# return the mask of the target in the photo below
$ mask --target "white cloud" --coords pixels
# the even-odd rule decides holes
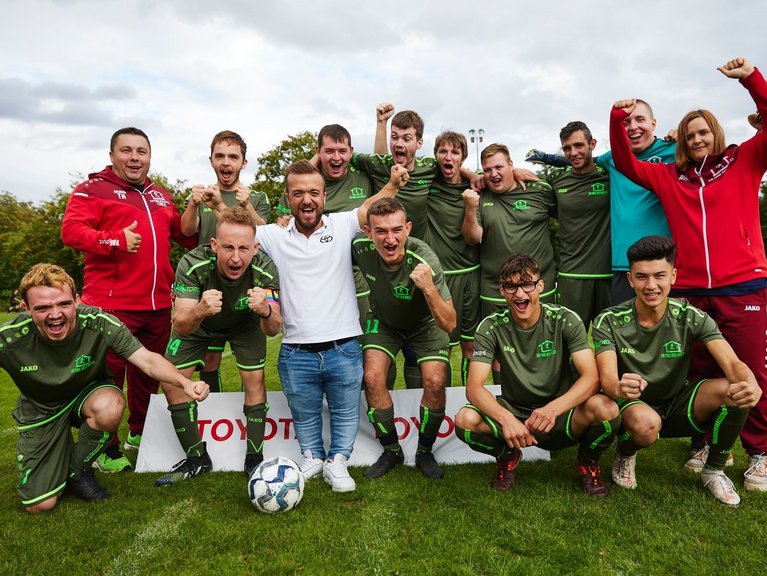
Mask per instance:
[[[291,134],[339,121],[351,131],[357,150],[371,150],[375,104],[385,100],[420,112],[426,121],[426,153],[440,129],[484,128],[487,142],[507,142],[518,165],[531,146],[557,148],[557,131],[570,120],[581,119],[589,123],[602,151],[607,149],[607,121],[610,104],[618,98],[638,95],[653,103],[661,134],[671,128],[687,109],[705,105],[720,116],[733,142],[751,135],[744,118],[754,107],[741,87],[718,74],[714,67],[741,53],[767,68],[767,52],[762,37],[764,9],[758,0],[726,5],[713,0],[666,2],[658,0],[567,3],[555,0],[544,3],[391,0],[383,4],[334,0],[257,2],[238,0],[215,4],[201,0],[66,1],[4,0],[0,32],[0,187],[23,199],[40,200],[70,181],[70,174],[100,170],[108,161],[108,138],[119,126],[136,125],[146,130],[153,143],[153,168],[174,180],[209,182],[212,174],[207,162],[210,137],[223,128],[240,132],[249,144],[248,182],[256,168],[255,157]]]

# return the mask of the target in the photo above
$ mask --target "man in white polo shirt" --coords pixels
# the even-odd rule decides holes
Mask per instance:
[[[287,200],[293,217],[284,229],[275,224],[257,227],[256,238],[279,268],[283,318],[283,338],[278,364],[282,387],[290,408],[303,457],[300,466],[307,480],[321,473],[334,492],[352,492],[357,486],[347,471],[347,461],[351,454],[359,423],[360,385],[363,373],[362,355],[357,337],[361,335],[352,267],[351,242],[366,221],[367,208],[380,198],[393,197],[408,180],[407,171],[399,165],[393,166],[390,182],[377,194],[369,198],[356,210],[324,215],[325,185],[322,173],[307,161],[298,161],[287,168],[285,180]],[[322,413],[323,395],[327,400],[330,416],[331,447],[325,450],[322,434]]]

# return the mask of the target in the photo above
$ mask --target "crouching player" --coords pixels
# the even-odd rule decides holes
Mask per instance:
[[[244,468],[248,475],[263,459],[263,446],[267,406],[263,372],[266,356],[266,335],[273,336],[280,331],[282,320],[278,294],[279,281],[275,264],[264,254],[259,252],[255,240],[255,225],[249,213],[243,207],[226,208],[222,213],[210,245],[201,245],[184,256],[177,267],[174,290],[176,295],[172,334],[166,352],[166,357],[187,376],[191,376],[197,366],[202,366],[208,346],[214,341],[229,342],[236,360],[245,391],[244,413],[246,421],[246,454]],[[211,471],[212,464],[198,429],[196,402],[183,393],[163,384],[175,431],[187,458],[178,463],[171,472],[158,479],[155,485],[164,486]]]
[[[540,303],[540,296],[545,288],[538,263],[530,256],[512,253],[502,264],[499,275],[501,296],[506,300],[506,309],[486,317],[480,324],[475,335],[473,358],[470,365],[466,394],[469,402],[456,416],[456,436],[474,450],[497,458],[497,471],[491,486],[498,490],[509,490],[516,483],[515,470],[522,456],[520,448],[536,445],[545,449],[558,449],[577,444],[579,448],[576,465],[585,491],[592,496],[605,497],[608,493],[598,462],[599,457],[611,444],[617,432],[620,420],[618,407],[609,397],[598,393],[599,381],[596,364],[583,323],[575,313],[564,307]],[[494,358],[500,362],[501,395],[495,398],[485,386]],[[577,373],[571,373],[571,362]]]
[[[174,389],[183,388],[185,396],[202,401],[208,394],[208,384],[190,381],[161,356],[145,349],[122,322],[98,308],[80,304],[73,279],[61,267],[51,264],[37,264],[31,268],[21,280],[19,292],[24,313],[0,327],[0,367],[5,369],[21,392],[13,416],[19,432],[17,447],[18,493],[27,511],[34,514],[54,509],[65,487],[82,499],[89,501],[105,500],[111,494],[97,483],[91,466],[105,448],[111,434],[117,431],[126,406],[121,389],[114,386],[112,377],[106,367],[106,354],[110,349],[151,377],[165,381]],[[70,427],[79,428],[78,441],[73,443]]]
[[[700,477],[702,485],[719,501],[734,507],[741,501],[723,468],[748,414],[748,409],[756,405],[762,394],[750,369],[738,359],[731,347],[723,338],[713,319],[681,298],[669,298],[668,294],[676,278],[675,260],[676,246],[672,239],[661,236],[647,236],[634,243],[627,251],[629,265],[628,280],[636,294],[635,298],[606,310],[597,317],[592,331],[603,391],[618,402],[622,417],[622,428],[612,468],[613,481],[624,488],[635,489],[637,484],[635,470],[637,451],[655,443],[658,437],[687,437],[697,433],[712,432],[711,448]],[[695,340],[702,341],[727,377],[691,382],[687,380],[691,346]]]

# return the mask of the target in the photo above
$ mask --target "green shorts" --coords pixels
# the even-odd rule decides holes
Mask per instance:
[[[576,312],[583,321],[586,327],[595,319],[598,314],[611,305],[611,296],[612,274],[604,278],[576,278],[560,275],[557,284],[557,300],[559,304]]]
[[[461,340],[473,340],[475,332],[480,321],[479,280],[479,269],[458,274],[445,274],[445,279],[451,295],[456,313],[456,328],[449,336],[451,346],[458,346]]]
[[[415,354],[418,364],[428,361],[436,361],[449,362],[449,339],[446,333],[431,322],[416,330],[408,331],[401,331],[390,327],[377,319],[371,310],[365,325],[366,329],[360,339],[363,351],[370,349],[380,350],[386,353],[394,363],[397,354],[405,342],[409,342]]]
[[[572,417],[574,412],[574,408],[556,418],[554,426],[547,435],[534,434],[538,443],[537,446],[545,450],[556,450],[569,447],[578,444],[579,440],[573,437],[571,426]],[[497,403],[508,410],[522,423],[531,415],[532,410],[519,408],[514,406],[501,396],[496,396]],[[494,438],[504,440],[503,432],[500,423],[486,415],[469,403],[464,406],[476,411],[490,428]]]
[[[71,454],[74,444],[70,428],[79,428],[83,424],[82,407],[87,398],[96,390],[107,387],[113,388],[122,394],[121,390],[110,381],[92,382],[70,402],[48,407],[43,407],[21,395],[12,414],[19,432],[17,444],[17,463],[18,481],[17,490],[23,506],[32,506],[57,495],[65,488],[69,471]]]
[[[688,382],[683,390],[671,399],[663,404],[653,405],[645,403],[641,400],[630,400],[620,399],[616,400],[621,413],[630,406],[637,404],[646,404],[652,408],[661,417],[661,429],[659,434],[660,438],[669,438],[688,437],[694,434],[711,431],[713,424],[713,418],[707,423],[697,423],[693,416],[693,407],[696,395],[700,387],[706,380],[702,380],[693,385]]]
[[[235,331],[226,333],[209,331],[201,326],[191,334],[181,336],[173,332],[166,349],[165,357],[180,370],[192,366],[204,366],[204,357],[211,344],[228,342],[235,357],[238,368],[245,371],[263,370],[266,360],[266,338],[260,327],[260,321],[254,318],[240,325]]]

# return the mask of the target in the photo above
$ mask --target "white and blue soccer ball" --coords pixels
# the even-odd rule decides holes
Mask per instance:
[[[260,511],[266,513],[273,513],[286,512],[294,508],[301,501],[304,492],[305,480],[303,473],[295,462],[285,457],[274,457],[263,462],[253,470],[248,481],[248,494],[253,505]]]

